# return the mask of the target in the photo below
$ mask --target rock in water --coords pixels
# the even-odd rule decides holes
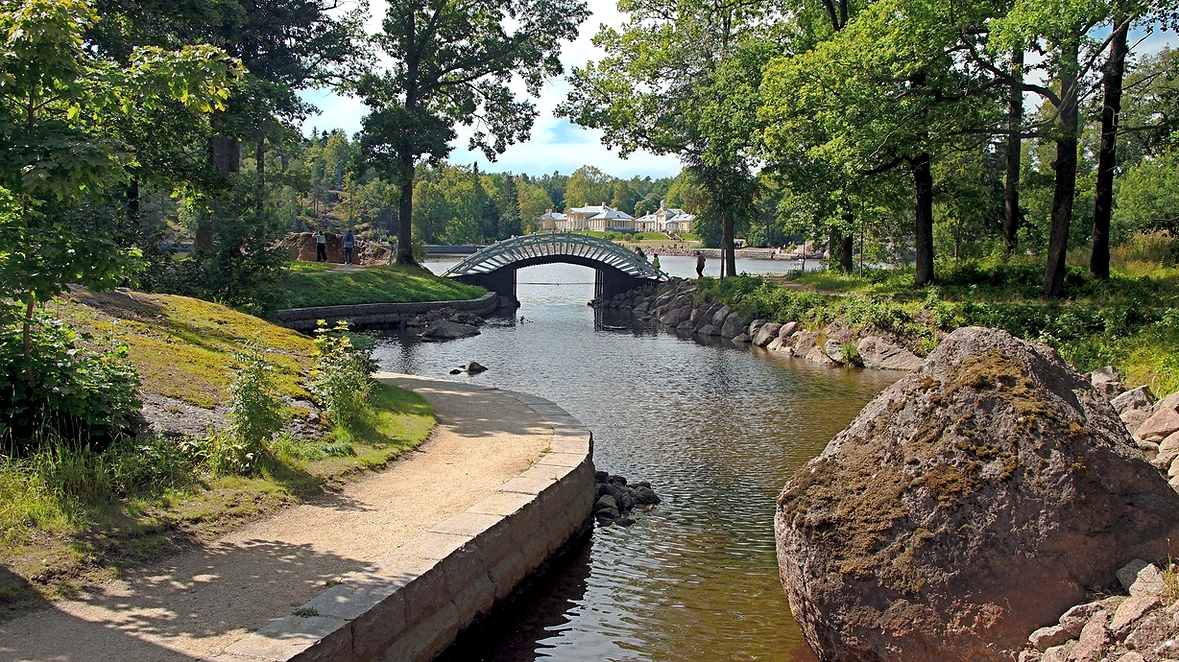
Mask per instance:
[[[430,340],[446,340],[462,338],[477,335],[481,335],[479,329],[474,326],[451,321],[446,319],[436,319],[429,322],[426,329],[422,334],[422,338]]]
[[[1133,558],[1166,558],[1169,538],[1179,543],[1179,496],[1146,461],[1115,412],[1085,379],[1048,348],[1027,343],[999,330],[966,327],[950,335],[917,370],[882,393],[816,458],[789,480],[779,498],[775,522],[780,575],[793,613],[812,649],[823,662],[1014,660],[1033,630],[1055,623],[1060,614],[1084,598],[1086,589],[1116,585],[1115,572]]]

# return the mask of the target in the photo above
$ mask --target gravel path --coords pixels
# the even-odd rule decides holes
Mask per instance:
[[[387,556],[417,534],[478,502],[501,484],[528,468],[548,450],[553,431],[533,410],[502,391],[413,376],[384,374],[377,377],[417,392],[433,406],[439,423],[424,445],[380,473],[312,502],[288,508],[270,519],[250,524],[216,541],[47,609],[0,625],[0,660],[185,660],[212,657],[238,639],[314,597],[336,578]]]

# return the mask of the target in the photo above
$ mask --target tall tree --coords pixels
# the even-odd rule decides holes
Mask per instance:
[[[1100,47],[1089,37],[1091,30],[1107,18],[1110,8],[1104,0],[1085,0],[1063,4],[1056,0],[1016,0],[1005,14],[989,22],[990,38],[988,45],[992,52],[1008,52],[1030,46],[1046,54],[1040,66],[1055,79],[1055,86],[1036,85],[1025,82],[1019,83],[1010,72],[976,57],[976,61],[1003,82],[1022,85],[1024,89],[1037,93],[1054,105],[1056,115],[1050,132],[1056,144],[1054,166],[1055,176],[1046,266],[1042,289],[1047,296],[1063,295],[1069,235],[1076,189],[1081,102],[1085,89],[1085,78],[1092,66],[1093,55]]]
[[[773,145],[770,162],[800,162],[817,173],[837,171],[836,180],[883,174],[896,168],[907,169],[913,187],[913,232],[916,260],[914,283],[920,287],[934,281],[933,228],[933,161],[948,150],[974,147],[985,137],[969,135],[963,128],[983,126],[981,117],[994,102],[986,80],[979,76],[978,67],[964,66],[959,53],[961,35],[975,31],[984,16],[943,0],[882,0],[862,9],[845,27],[810,50],[774,61],[767,69],[764,114],[767,119],[767,142]],[[853,195],[834,201],[841,217],[849,218]]]
[[[532,101],[518,101],[510,83],[515,75],[521,78],[528,93],[538,97],[543,80],[563,72],[558,57],[562,41],[576,36],[578,25],[589,15],[583,0],[391,0],[376,43],[395,63],[387,72],[365,74],[356,88],[371,112],[364,118],[362,144],[366,157],[401,188],[398,262],[412,265],[412,203],[415,164],[423,157],[436,161],[449,154],[456,124],[475,125],[469,145],[481,149],[490,161],[510,144],[528,138],[536,112]]]
[[[679,156],[686,165],[696,170],[722,226],[722,246],[726,256],[726,274],[735,276],[733,232],[735,215],[749,213],[752,207],[751,171],[756,150],[757,90],[761,82],[761,67],[776,47],[770,34],[778,3],[731,2],[727,0],[655,0],[619,3],[629,17],[620,31],[604,26],[593,41],[607,53],[601,61],[573,70],[571,94],[557,111],[582,126],[604,129],[603,143],[626,154],[638,149]]]

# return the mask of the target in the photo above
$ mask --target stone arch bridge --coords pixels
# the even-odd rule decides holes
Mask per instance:
[[[503,295],[516,296],[516,271],[524,267],[554,263],[570,263],[595,269],[595,299],[605,299],[647,283],[666,280],[668,276],[632,251],[606,240],[583,235],[566,233],[548,233],[527,235],[498,242],[479,251],[447,270],[442,275],[465,283],[482,286]]]

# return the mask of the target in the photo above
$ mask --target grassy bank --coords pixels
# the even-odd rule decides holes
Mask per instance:
[[[306,262],[292,262],[276,298],[280,308],[293,308],[378,303],[415,302],[472,299],[481,296],[487,290],[437,276],[424,268],[399,265],[376,265],[353,271],[332,271],[334,264]]]
[[[783,322],[795,320],[817,331],[833,323],[859,336],[882,332],[900,340],[921,355],[928,353],[946,333],[963,326],[985,326],[1004,329],[1022,338],[1051,346],[1083,372],[1109,364],[1121,369],[1127,386],[1149,385],[1156,395],[1179,391],[1179,269],[1139,260],[1122,259],[1108,281],[1090,281],[1080,267],[1070,267],[1066,285],[1067,299],[1044,298],[1039,294],[1044,265],[1030,260],[990,263],[938,264],[938,284],[924,289],[912,288],[912,270],[883,270],[866,273],[863,277],[826,272],[810,273],[790,282],[775,284],[751,276],[701,281],[701,295],[728,303],[748,316]]]
[[[434,424],[433,410],[415,393],[380,383],[375,390],[372,410],[351,433],[281,434],[250,459],[249,471],[226,470],[235,443],[222,433],[200,430],[185,439],[148,434],[119,440],[100,453],[65,441],[20,459],[0,457],[0,618],[72,593],[89,584],[111,579],[128,569],[164,554],[214,537],[239,524],[263,516],[288,503],[300,501],[380,466],[423,441]],[[165,396],[183,404],[209,408],[224,401],[238,355],[250,342],[263,346],[279,391],[291,402],[310,398],[304,385],[311,363],[312,339],[222,306],[183,297],[126,292],[95,294],[79,291],[51,304],[54,313],[70,322],[87,343],[125,343],[142,380],[141,393]],[[287,418],[305,415],[305,411],[289,406],[282,414]]]

